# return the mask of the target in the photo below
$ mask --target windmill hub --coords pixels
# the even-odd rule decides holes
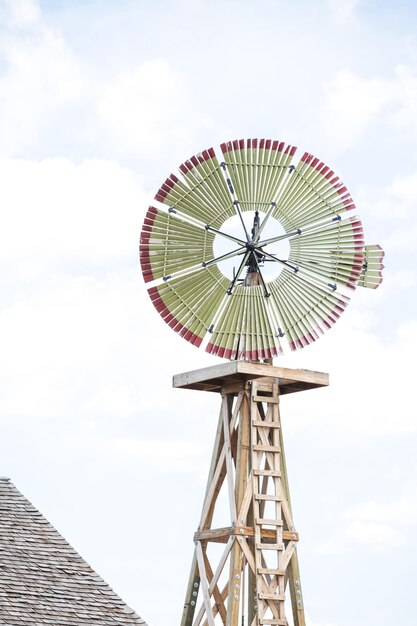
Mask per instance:
[[[255,243],[252,241],[246,244],[246,248],[250,253],[248,259],[246,263],[248,273],[255,273],[260,274],[260,266],[264,261],[264,255],[261,248]]]

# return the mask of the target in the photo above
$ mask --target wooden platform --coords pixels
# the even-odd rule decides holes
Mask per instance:
[[[179,374],[173,376],[173,387],[206,391],[219,392],[226,385],[244,383],[249,380],[264,379],[274,379],[278,382],[281,394],[292,393],[327,386],[329,382],[329,374],[307,370],[278,367],[263,363],[256,363],[245,361],[231,361],[210,367]]]

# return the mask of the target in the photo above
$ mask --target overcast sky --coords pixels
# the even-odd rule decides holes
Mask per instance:
[[[277,365],[330,372],[331,387],[283,398],[282,410],[295,521],[301,536],[299,555],[309,626],[416,626],[415,577],[417,522],[417,413],[414,393],[417,334],[416,279],[417,193],[417,9],[414,2],[365,0],[165,0],[0,0],[0,468],[136,611],[152,626],[179,624],[218,410],[218,398],[209,394],[171,389],[171,375],[220,362],[179,338],[158,316],[148,298],[138,265],[138,238],[145,212],[161,182],[185,159],[203,149],[239,137],[268,137],[286,141],[319,156],[341,176],[357,204],[367,243],[379,243],[386,250],[384,284],[376,291],[358,289],[341,320],[313,346],[276,360]]]

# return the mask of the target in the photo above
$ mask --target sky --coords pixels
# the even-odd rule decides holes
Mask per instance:
[[[264,137],[283,140],[318,156],[340,175],[353,197],[364,226],[366,243],[379,243],[385,250],[384,282],[377,291],[358,289],[340,321],[314,345],[275,360],[276,365],[329,372],[330,387],[284,397],[281,406],[294,517],[300,534],[299,559],[309,626],[417,625],[413,586],[417,553],[417,412],[415,407],[413,366],[417,345],[417,316],[415,244],[417,231],[417,7],[412,1],[340,0],[176,0],[0,0],[0,473],[10,478],[115,590],[152,626],[179,623],[219,408],[216,394],[172,389],[172,375],[221,362],[181,340],[157,315],[147,295],[138,264],[138,240],[144,215],[162,181],[188,157],[221,142],[242,137]]]

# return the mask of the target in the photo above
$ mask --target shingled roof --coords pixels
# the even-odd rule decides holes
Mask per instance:
[[[9,479],[0,477],[0,626],[83,626],[93,624],[97,626],[146,626],[144,620],[125,604],[25,497],[16,488]]]

